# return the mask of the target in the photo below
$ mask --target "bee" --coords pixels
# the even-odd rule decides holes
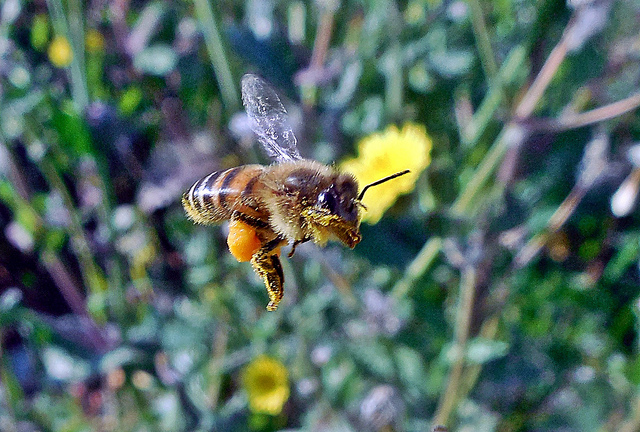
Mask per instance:
[[[352,249],[361,241],[360,225],[361,212],[365,208],[361,201],[366,189],[410,172],[405,170],[365,186],[360,193],[357,181],[353,175],[315,161],[301,158],[297,148],[297,141],[290,125],[287,113],[276,92],[261,78],[255,75],[249,74],[243,76],[241,85],[243,102],[253,130],[269,156],[276,162],[268,166],[251,164],[214,172],[195,182],[182,198],[182,203],[189,219],[198,224],[214,224],[229,220],[228,244],[231,252],[238,261],[250,261],[254,269],[264,282],[269,296],[268,311],[275,311],[283,296],[284,276],[279,256],[281,247],[291,243],[292,247],[288,257],[293,256],[297,245],[311,241],[323,247],[329,240],[337,240]]]

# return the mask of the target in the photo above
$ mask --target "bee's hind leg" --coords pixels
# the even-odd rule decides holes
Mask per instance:
[[[255,253],[251,259],[251,263],[254,269],[263,280],[265,284],[270,300],[266,308],[270,311],[275,311],[283,296],[284,275],[279,257],[274,251],[284,240],[278,236],[277,238],[267,243]]]

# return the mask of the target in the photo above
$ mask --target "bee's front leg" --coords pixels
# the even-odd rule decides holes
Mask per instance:
[[[278,256],[274,251],[284,240],[278,236],[277,238],[267,243],[256,252],[251,259],[251,263],[254,269],[263,280],[265,284],[270,300],[266,308],[270,311],[275,311],[283,296],[284,291],[283,287],[284,281],[284,276],[280,260]]]
[[[289,258],[291,258],[294,254],[297,246],[300,244],[307,242],[312,239],[310,237],[306,237],[301,240],[295,240],[292,246],[292,248],[288,255]]]

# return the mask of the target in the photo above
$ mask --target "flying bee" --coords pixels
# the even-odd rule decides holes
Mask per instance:
[[[289,258],[294,254],[296,246],[311,240],[322,246],[334,238],[352,249],[361,241],[360,226],[363,196],[368,188],[408,173],[408,170],[397,173],[365,186],[360,193],[356,179],[352,174],[337,171],[335,167],[302,158],[297,149],[297,141],[289,123],[286,111],[275,91],[259,76],[248,74],[242,78],[242,99],[253,129],[266,152],[277,162],[268,166],[250,164],[215,172],[195,182],[182,198],[182,204],[189,218],[198,224],[214,224],[229,220],[229,235],[227,241],[231,252],[238,261],[250,261],[255,271],[264,281],[269,296],[268,311],[275,311],[283,296],[284,275],[279,257],[280,247],[292,243]]]

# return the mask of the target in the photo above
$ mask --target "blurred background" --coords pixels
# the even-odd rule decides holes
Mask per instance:
[[[2,0],[0,10],[0,431],[428,431],[441,424],[451,431],[640,431],[640,260],[640,216],[636,208],[640,171],[640,5],[639,1],[321,0],[312,1],[230,0],[154,1]],[[366,192],[370,212],[362,227],[363,240],[353,251],[333,242],[323,249],[302,244],[291,259],[284,258],[285,298],[276,312],[266,312],[267,293],[248,263],[237,263],[226,248],[227,227],[194,226],[185,216],[179,199],[195,180],[216,170],[248,163],[270,163],[257,144],[241,105],[240,78],[254,72],[271,82],[287,107],[303,157],[351,168],[361,180],[372,173],[378,178],[409,165],[415,174],[407,184]]]

